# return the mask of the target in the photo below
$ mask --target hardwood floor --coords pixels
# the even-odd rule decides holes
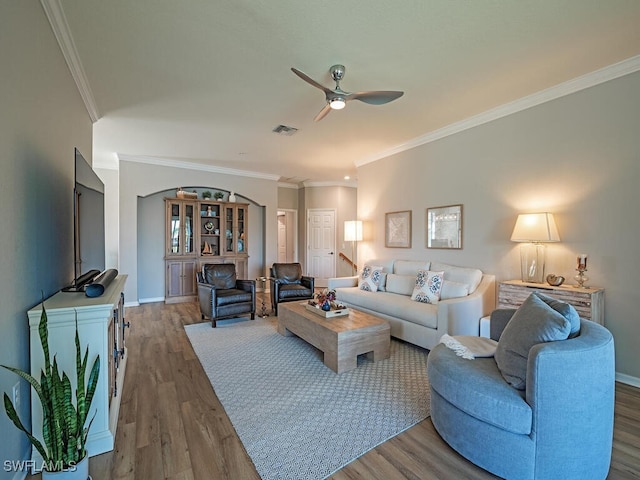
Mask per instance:
[[[126,309],[126,319],[132,324],[126,341],[129,355],[114,451],[90,458],[90,472],[93,480],[128,479],[259,479],[258,475],[213,390],[184,332],[183,325],[200,322],[198,307],[195,303],[167,305],[156,303]],[[465,460],[440,439],[430,420],[426,420],[370,451],[332,476],[336,480],[367,479],[393,480],[398,479],[488,479],[497,478]],[[640,389],[617,383],[614,444],[610,479],[640,479]]]

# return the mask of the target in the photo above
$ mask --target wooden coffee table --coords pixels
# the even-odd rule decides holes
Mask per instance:
[[[324,317],[309,311],[305,307],[305,303],[290,302],[278,305],[278,332],[282,335],[287,336],[294,334],[303,339],[323,352],[325,365],[339,374],[356,368],[358,355],[365,354],[374,361],[385,359],[390,357],[390,327],[387,321],[366,313],[351,309],[349,315],[324,319]]]

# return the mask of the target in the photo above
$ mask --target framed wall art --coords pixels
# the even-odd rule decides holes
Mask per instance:
[[[426,244],[427,248],[452,249],[462,249],[462,205],[452,205],[440,207],[427,208],[427,219],[426,217],[427,233]]]
[[[402,211],[386,213],[385,216],[385,247],[396,248],[411,248],[411,230],[412,212],[410,211]]]

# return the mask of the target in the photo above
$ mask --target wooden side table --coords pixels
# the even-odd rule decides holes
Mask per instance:
[[[577,288],[571,285],[551,286],[547,284],[529,283],[518,280],[509,280],[500,283],[498,293],[498,308],[518,308],[531,293],[535,292],[539,292],[566,302],[574,306],[581,317],[595,322],[604,325],[604,288]]]

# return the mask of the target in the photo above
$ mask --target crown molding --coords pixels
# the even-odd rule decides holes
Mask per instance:
[[[622,61],[538,92],[516,100],[428,133],[372,155],[363,158],[355,162],[356,168],[367,164],[461,132],[519,112],[609,81],[633,73],[640,71],[640,55]]]
[[[41,0],[42,5],[67,64],[76,84],[92,122],[95,123],[100,117],[94,97],[90,88],[89,84],[66,19],[60,0]]]
[[[276,181],[280,179],[280,175],[264,174],[255,172],[215,166],[175,159],[160,157],[148,156],[132,155],[117,153],[118,161],[126,161],[130,162],[171,167],[194,170],[205,172],[215,173],[253,178],[258,179]]]
[[[298,190],[300,188],[299,185],[293,183],[283,182],[278,182],[277,186],[280,188],[287,188],[294,189]]]
[[[357,181],[352,180],[348,181],[306,181],[302,183],[305,188],[310,187],[330,187],[337,186],[342,187],[357,188]]]

